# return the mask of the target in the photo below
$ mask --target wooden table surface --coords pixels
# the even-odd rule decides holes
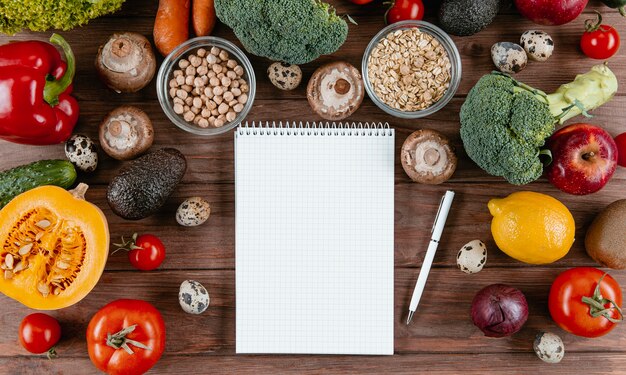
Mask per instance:
[[[371,356],[235,355],[234,182],[233,133],[205,138],[184,133],[169,122],[158,104],[154,82],[137,94],[115,94],[96,80],[93,64],[98,47],[115,31],[136,31],[151,37],[157,0],[131,0],[118,13],[92,21],[89,25],[63,34],[75,49],[78,65],[74,92],[82,109],[76,131],[97,139],[97,127],[107,112],[122,104],[136,105],[147,111],[156,126],[154,148],[176,147],[186,155],[189,167],[182,182],[159,213],[141,221],[126,221],[113,214],[105,200],[106,185],[122,164],[100,152],[101,163],[96,173],[78,178],[91,186],[86,198],[100,207],[109,221],[112,241],[135,232],[159,234],[167,248],[167,258],[158,270],[146,273],[134,270],[123,253],[112,254],[97,287],[79,304],[50,313],[61,321],[63,335],[55,361],[28,354],[17,342],[17,328],[22,318],[33,311],[4,296],[0,297],[0,372],[10,374],[60,373],[69,374],[97,373],[86,354],[85,329],[92,315],[106,303],[119,298],[139,298],[152,302],[163,314],[167,328],[166,352],[151,373],[263,374],[268,373],[416,373],[515,374],[626,373],[626,326],[618,327],[604,338],[592,339],[579,338],[558,329],[549,316],[547,302],[549,286],[558,273],[571,267],[596,265],[585,253],[583,242],[586,227],[606,204],[626,197],[626,168],[620,168],[607,186],[597,194],[579,197],[560,192],[544,179],[519,188],[482,172],[465,154],[460,141],[458,111],[468,91],[481,75],[493,70],[489,49],[497,41],[517,41],[523,31],[539,27],[520,17],[512,7],[505,7],[492,25],[474,36],[453,38],[462,56],[463,78],[456,96],[444,109],[424,120],[401,120],[388,116],[366,98],[350,121],[388,121],[396,130],[396,156],[405,137],[418,128],[433,128],[448,135],[456,145],[460,163],[453,179],[440,186],[419,185],[410,181],[396,160],[395,178],[395,356]],[[491,218],[486,205],[490,197],[505,196],[520,189],[547,193],[561,200],[572,212],[576,222],[576,242],[566,258],[547,266],[529,266],[510,258],[496,248],[489,229]],[[305,83],[293,92],[280,92],[269,83],[265,71],[270,61],[250,55],[258,81],[257,96],[248,120],[319,120],[309,107],[305,95],[306,80],[319,64],[342,59],[360,67],[362,54],[371,37],[383,27],[383,5],[378,1],[362,8],[341,0],[334,0],[340,14],[349,13],[360,25],[351,25],[348,40],[338,52],[303,66]],[[532,62],[517,78],[549,92],[598,62],[584,57],[577,47],[584,20],[596,9],[603,12],[606,23],[613,24],[626,37],[626,22],[619,14],[592,0],[584,14],[566,26],[542,28],[553,36],[556,46],[554,55],[545,63]],[[499,281],[520,288],[528,298],[530,316],[524,328],[511,338],[488,339],[471,323],[469,316],[471,299],[480,288]],[[456,190],[457,196],[418,312],[410,326],[404,324],[409,301],[428,240],[429,231],[442,193],[447,189]],[[594,113],[593,123],[601,125],[614,136],[626,130],[624,111],[626,104],[626,45],[609,63],[622,84],[614,99]],[[23,146],[0,141],[0,170],[45,158],[64,158],[63,146]],[[195,316],[184,313],[178,305],[178,285],[187,278],[203,282],[211,296],[211,305],[203,315]],[[184,198],[200,195],[212,203],[211,219],[201,227],[185,228],[177,225],[173,214]],[[472,239],[482,239],[490,250],[484,271],[469,276],[456,269],[455,258],[459,247]],[[564,360],[558,365],[545,364],[536,357],[531,346],[539,330],[555,332],[563,338],[567,350]],[[0,37],[1,44],[13,40],[46,39],[50,33],[23,33]],[[219,24],[214,34],[239,43],[228,27]],[[610,271],[613,276],[626,288],[626,272]]]

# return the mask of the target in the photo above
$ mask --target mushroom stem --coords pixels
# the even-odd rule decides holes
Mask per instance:
[[[111,53],[117,57],[124,58],[129,55],[132,49],[132,42],[127,38],[123,37],[119,37],[111,42]]]
[[[122,138],[128,135],[130,131],[130,124],[127,122],[123,120],[114,120],[108,125],[109,134],[114,137],[118,138]]]
[[[351,86],[349,82],[346,80],[342,78],[341,78],[336,81],[334,88],[336,93],[342,95],[343,95],[349,92]]]
[[[431,166],[433,166],[437,164],[441,157],[440,153],[437,149],[431,148],[424,152],[424,159],[425,163]]]

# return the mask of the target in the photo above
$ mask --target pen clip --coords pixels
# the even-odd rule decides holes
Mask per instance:
[[[436,216],[431,229],[431,235],[434,231],[435,227],[438,220],[439,215],[445,198],[445,194],[444,194],[441,199]]]

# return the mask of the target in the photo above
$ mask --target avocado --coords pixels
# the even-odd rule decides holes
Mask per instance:
[[[492,23],[499,10],[499,0],[444,0],[439,11],[439,21],[443,29],[448,33],[459,36],[467,36],[475,34]]]
[[[108,186],[107,195],[107,200],[113,212],[124,219],[137,220],[150,216],[160,209],[174,190],[184,175],[186,168],[186,159],[181,152],[173,148],[165,148],[139,157],[123,166]]]
[[[601,212],[596,217],[586,232],[585,243],[586,250],[590,257],[603,266],[615,269],[626,269],[626,199],[621,199],[610,204]]]

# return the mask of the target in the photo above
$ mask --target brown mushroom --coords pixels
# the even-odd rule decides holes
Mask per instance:
[[[117,92],[134,92],[138,91],[147,85],[152,79],[156,70],[156,60],[151,45],[147,38],[140,34],[133,32],[125,32],[118,34],[113,34],[105,44],[99,48],[95,63],[96,69],[101,80],[110,88]]]
[[[401,162],[404,169],[408,176],[415,182],[426,184],[439,184],[444,182],[452,176],[457,166],[457,158],[448,138],[442,134],[436,131],[428,129],[423,129],[414,132],[404,141],[401,151]]]
[[[362,78],[360,72],[353,66],[346,62],[340,61],[323,65],[314,72],[308,83],[307,90],[307,98],[310,105],[315,112],[323,118],[329,120],[340,120],[346,118],[355,112],[361,104],[364,96],[364,90]]]
[[[99,139],[101,147],[108,155],[117,160],[130,160],[143,153],[152,145],[154,134],[152,123],[147,114],[139,108],[131,106],[121,106],[110,112],[101,123],[99,129]]]

